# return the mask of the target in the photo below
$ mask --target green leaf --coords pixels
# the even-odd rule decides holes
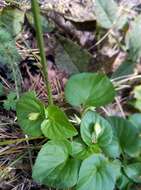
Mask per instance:
[[[96,145],[87,146],[87,145],[82,142],[83,141],[79,139],[75,139],[77,140],[72,141],[71,146],[72,144],[72,156],[76,159],[83,160],[90,156],[91,155],[95,153],[101,153],[101,152],[100,148]]]
[[[118,158],[120,156],[121,152],[121,150],[117,137],[113,136],[112,140],[110,144],[106,146],[102,149],[103,151],[106,155],[107,156],[111,158]]]
[[[65,88],[65,95],[66,99],[71,105],[76,106],[81,106],[81,105],[85,107],[92,106],[98,107],[103,106],[113,101],[113,100],[115,96],[115,91],[113,86],[111,82],[107,77],[107,76],[103,74],[94,73],[80,73],[82,74],[77,74],[72,76],[68,81]]]
[[[103,155],[99,154],[94,154],[83,161],[80,169],[78,183],[76,189],[79,190],[90,190],[93,188],[96,190],[113,190],[115,186],[116,180],[119,175],[120,171],[120,166],[116,163],[109,162]]]
[[[128,165],[124,167],[124,170],[127,176],[132,180],[137,183],[141,183],[141,162],[136,162],[138,163],[133,163]]]
[[[88,70],[88,66],[89,66],[92,59],[92,55],[85,49],[81,47],[76,43],[75,43],[71,40],[67,38],[65,38],[62,36],[58,36],[58,38],[57,38],[62,46],[63,46],[64,49],[69,56],[69,57],[73,63],[77,68],[80,72]]]
[[[18,9],[14,8],[15,9],[11,8],[4,8],[2,12],[1,11],[0,20],[0,26],[6,28],[8,32],[10,32],[12,35],[13,36],[15,37],[16,36],[21,32],[23,23],[24,23],[24,12]]]
[[[73,187],[77,182],[78,178],[78,174],[80,165],[80,161],[74,159],[69,157],[71,154],[71,146],[69,142],[67,141],[50,141],[44,145],[40,151],[37,157],[35,164],[33,168],[33,174],[32,172],[33,179],[40,183],[51,187],[63,189]]]
[[[7,95],[7,99],[3,102],[5,103],[3,103],[4,109],[9,110],[16,110],[17,96],[15,92],[11,92]]]
[[[135,157],[139,155],[140,151],[140,138],[138,132],[138,131],[134,125],[127,120],[124,119],[119,117],[109,117],[108,121],[110,122],[113,127],[114,133],[114,134],[118,139],[122,152],[126,153],[127,154],[132,157]]]
[[[99,147],[103,148],[108,145],[112,142],[113,134],[111,125],[103,118],[98,114],[97,113],[92,111],[87,111],[82,118],[81,123],[81,129],[80,127],[81,136],[84,142],[89,146],[94,144],[98,144],[99,146]]]
[[[119,190],[126,190],[127,189],[130,182],[129,178],[122,173],[118,180],[117,181],[117,186]]]
[[[43,122],[41,126],[41,129],[44,135],[50,139],[61,139],[70,138],[76,135],[77,135],[77,131],[69,121],[67,117],[63,111],[58,107],[53,105],[54,106],[50,106],[46,109],[47,117]]]
[[[134,114],[129,116],[129,121],[134,125],[135,125],[138,130],[138,131],[141,135],[141,114],[139,113]]]
[[[37,99],[35,93],[31,92],[27,92],[19,99],[17,103],[16,110],[17,114],[18,122],[20,126],[26,134],[30,135],[31,136],[37,136],[37,137],[42,135],[41,126],[41,124],[45,118],[45,113],[44,109],[45,109],[43,104]]]
[[[119,12],[119,8],[117,4],[114,0],[95,0],[95,12],[98,23],[103,27],[107,29],[108,29],[114,26],[114,27],[118,27],[116,28],[120,29],[124,26],[127,21],[127,14],[124,13],[126,12],[120,11]]]

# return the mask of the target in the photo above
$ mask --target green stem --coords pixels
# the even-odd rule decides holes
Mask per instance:
[[[45,53],[44,48],[44,44],[42,28],[41,28],[40,11],[39,5],[37,1],[38,0],[31,0],[32,9],[34,20],[36,31],[37,41],[40,53],[42,68],[43,75],[46,87],[46,88],[48,95],[48,99],[49,105],[52,105],[53,104],[53,100],[52,96],[50,83],[48,77],[48,64],[47,62]]]

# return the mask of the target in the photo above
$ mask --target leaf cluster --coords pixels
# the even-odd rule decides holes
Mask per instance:
[[[67,83],[65,89],[65,93],[66,101],[77,109],[83,110],[81,113],[80,123],[75,126],[71,123],[69,119],[62,109],[54,105],[50,105],[47,107],[39,100],[33,92],[28,92],[23,95],[17,103],[16,109],[18,121],[23,131],[30,136],[37,137],[42,135],[48,139],[39,152],[34,165],[32,173],[33,178],[38,182],[45,185],[59,189],[73,188],[79,190],[89,190],[93,189],[98,190],[112,190],[116,187],[120,190],[126,189],[130,183],[141,183],[141,162],[140,158],[141,152],[141,145],[140,132],[139,128],[140,124],[132,117],[128,119],[125,119],[115,116],[105,118],[95,111],[95,109],[108,104],[114,100],[116,93],[113,85],[106,75],[97,73],[82,73],[72,76]]]

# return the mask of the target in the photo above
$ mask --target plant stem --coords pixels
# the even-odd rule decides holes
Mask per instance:
[[[37,41],[40,53],[42,68],[43,75],[45,84],[46,85],[46,89],[48,94],[48,99],[49,105],[52,105],[53,104],[53,100],[52,96],[50,83],[48,77],[48,64],[47,62],[45,53],[44,48],[44,44],[42,28],[41,28],[40,11],[39,5],[37,1],[38,0],[31,0],[32,9],[34,20],[36,31],[36,33]]]

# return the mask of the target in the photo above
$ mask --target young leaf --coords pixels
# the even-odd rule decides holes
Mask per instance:
[[[94,144],[98,144],[99,146],[99,147],[103,148],[111,143],[113,136],[112,128],[110,124],[103,118],[95,112],[91,111],[87,111],[82,118],[81,123],[81,129],[80,127],[81,136],[84,142],[89,146]]]
[[[66,87],[65,88],[65,95],[66,99],[71,105],[76,106],[81,106],[81,105],[85,107],[92,106],[98,107],[103,106],[113,101],[113,100],[115,96],[115,91],[113,86],[111,82],[107,77],[107,76],[103,74],[99,74],[95,73],[96,74],[90,73],[80,73],[82,74],[77,74],[72,76],[67,83]]]
[[[135,157],[139,155],[140,151],[140,139],[137,128],[131,123],[128,121],[122,118],[118,117],[111,117],[107,120],[111,123],[112,127],[113,125],[114,135],[117,137],[122,151],[132,157]]]
[[[69,121],[67,117],[63,111],[58,107],[53,105],[54,106],[50,106],[46,109],[47,117],[43,122],[41,125],[41,129],[44,135],[50,139],[65,139],[70,138],[76,135],[77,135],[77,131]]]
[[[101,152],[100,148],[96,145],[87,146],[86,144],[81,141],[83,140],[77,139],[73,141],[72,140],[71,146],[72,144],[72,156],[76,159],[83,160],[90,156],[91,155],[95,153],[101,153]]]
[[[124,170],[127,176],[132,180],[137,183],[141,183],[141,162],[136,162],[138,163],[133,163],[128,165],[124,167]]]
[[[26,134],[33,136],[41,136],[42,134],[41,128],[41,124],[45,118],[45,113],[44,109],[45,109],[43,104],[37,99],[35,94],[32,92],[27,92],[21,97],[17,103],[16,109],[18,121],[20,126]]]
[[[95,190],[112,190],[114,189],[116,180],[120,173],[120,168],[119,164],[110,162],[102,155],[100,154],[94,154],[83,161],[80,169],[78,183],[76,189],[79,190],[91,190],[93,186]]]
[[[71,144],[67,141],[50,141],[44,145],[40,151],[38,155],[34,166],[32,175],[35,180],[40,183],[51,187],[62,189],[69,188],[73,186],[77,183],[79,169],[80,165],[80,161],[68,157],[71,155]]]
[[[95,12],[98,23],[103,27],[107,29],[108,29],[114,26],[114,24],[116,28],[120,29],[124,26],[127,21],[127,14],[121,13],[120,9],[117,4],[114,0],[95,0]]]

